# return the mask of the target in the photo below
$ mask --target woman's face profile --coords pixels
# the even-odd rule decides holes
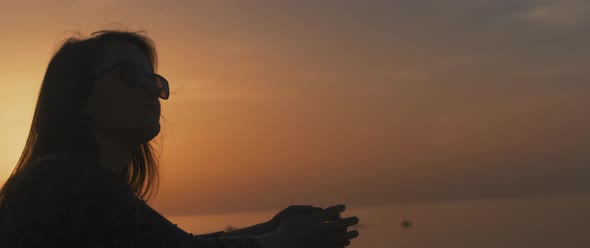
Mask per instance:
[[[89,97],[86,111],[89,123],[96,135],[104,135],[121,139],[132,144],[141,144],[154,138],[160,131],[159,119],[160,115],[159,91],[153,87],[148,87],[135,88],[129,85],[122,76],[125,67],[114,67],[99,76],[93,83],[93,88]],[[99,61],[95,69],[95,75],[116,64],[125,61],[133,63],[147,73],[154,73],[148,58],[142,50],[131,43],[123,42],[109,42],[103,46],[103,59]]]

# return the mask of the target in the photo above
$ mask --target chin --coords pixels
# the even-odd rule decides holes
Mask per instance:
[[[142,144],[150,141],[158,135],[160,131],[160,127],[159,123],[156,125],[149,126],[121,129],[119,132],[119,136],[126,140],[131,144]]]
[[[159,122],[155,127],[151,127],[151,128],[145,130],[143,137],[143,142],[140,143],[143,143],[147,142],[155,138],[160,132],[160,127]]]

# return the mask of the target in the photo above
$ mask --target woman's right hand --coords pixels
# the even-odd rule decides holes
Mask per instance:
[[[281,224],[275,231],[258,237],[263,247],[264,248],[341,248],[350,244],[350,239],[358,237],[358,231],[353,231],[347,232],[347,228],[358,223],[359,219],[356,217],[340,218],[340,212],[344,211],[345,205],[338,205],[333,207],[327,208],[323,211],[309,214],[302,214],[293,217]]]

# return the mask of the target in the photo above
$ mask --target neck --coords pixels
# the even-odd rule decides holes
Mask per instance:
[[[133,151],[136,149],[137,145],[129,144],[113,137],[105,136],[97,136],[98,145],[100,150],[98,162],[99,166],[102,166],[117,175],[121,175],[125,168],[131,156]]]

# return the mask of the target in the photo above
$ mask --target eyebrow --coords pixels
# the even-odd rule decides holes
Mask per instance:
[[[112,69],[116,68],[122,64],[127,63],[133,64],[137,66],[143,70],[145,72],[153,74],[154,73],[151,65],[148,71],[147,71],[139,64],[132,61],[128,59],[124,59],[110,65],[104,69],[99,72],[100,73],[95,74],[95,77],[97,77],[112,70]]]

